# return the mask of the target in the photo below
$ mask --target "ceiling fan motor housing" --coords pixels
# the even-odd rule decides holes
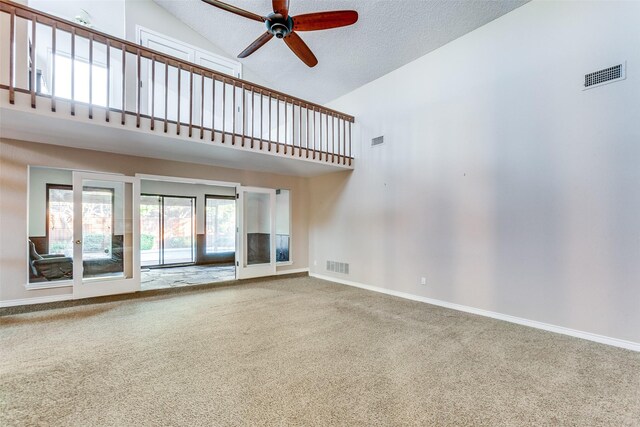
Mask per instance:
[[[293,28],[293,21],[290,16],[285,19],[279,14],[271,14],[266,21],[267,30],[277,38],[281,39],[287,36],[292,32]]]

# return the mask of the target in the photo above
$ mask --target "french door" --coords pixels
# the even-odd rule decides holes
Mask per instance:
[[[137,292],[140,288],[139,243],[139,180],[133,177],[105,174],[81,172],[73,172],[73,210],[74,214],[73,227],[73,299],[132,292]]]
[[[275,275],[276,271],[275,210],[275,189],[248,187],[238,187],[237,192],[239,201],[238,218],[238,232],[239,236],[237,240],[239,247],[237,251],[237,278],[242,279],[265,276]]]

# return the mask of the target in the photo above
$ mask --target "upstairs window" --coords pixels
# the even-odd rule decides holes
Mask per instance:
[[[72,65],[75,64],[73,83],[74,87],[73,99],[78,102],[89,103],[90,99],[90,81],[89,70],[92,70],[91,88],[92,104],[107,107],[107,80],[108,76],[106,67],[99,65],[95,61],[91,67],[89,62],[79,58],[72,61],[70,56],[65,54],[57,53],[55,56],[55,70],[54,74],[55,84],[55,93],[56,97],[68,99],[72,99],[72,84],[71,80],[72,70]]]

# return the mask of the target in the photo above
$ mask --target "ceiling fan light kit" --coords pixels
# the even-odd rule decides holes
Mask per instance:
[[[314,67],[319,62],[314,54],[295,31],[314,31],[341,27],[354,24],[359,19],[356,11],[350,10],[319,12],[293,16],[289,16],[289,0],[272,0],[273,13],[263,16],[247,11],[217,0],[201,0],[205,3],[249,19],[262,22],[266,25],[266,32],[257,39],[242,52],[237,57],[244,58],[250,55],[273,38],[283,39],[289,48],[309,67]]]

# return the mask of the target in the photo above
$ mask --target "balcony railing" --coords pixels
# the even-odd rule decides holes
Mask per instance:
[[[15,92],[30,94],[31,106],[35,108],[39,97],[50,98],[51,111],[56,111],[57,103],[69,103],[70,115],[76,115],[78,105],[84,106],[90,119],[97,119],[97,111],[104,111],[105,121],[119,120],[124,125],[134,120],[137,127],[149,126],[152,131],[174,132],[218,144],[226,144],[345,165],[352,163],[351,129],[354,118],[343,113],[170,56],[7,0],[0,0],[1,45],[0,88],[8,90],[10,104],[15,102]]]

